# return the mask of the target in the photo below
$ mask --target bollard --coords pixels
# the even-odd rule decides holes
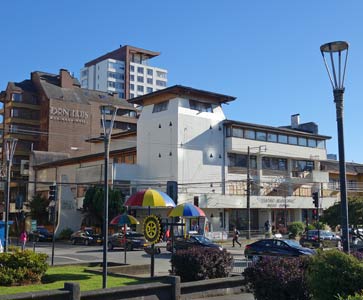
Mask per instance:
[[[80,287],[79,283],[64,282],[64,290],[66,290],[70,292],[68,299],[71,300],[80,300],[81,298],[80,291]]]
[[[35,252],[35,246],[36,242],[33,242],[33,252]]]

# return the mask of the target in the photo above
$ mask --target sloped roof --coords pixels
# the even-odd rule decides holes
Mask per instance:
[[[321,165],[323,169],[332,173],[339,173],[339,161],[332,160],[328,160],[326,161],[321,161]],[[349,174],[356,175],[363,174],[363,164],[354,163],[350,162],[346,162],[346,173]]]

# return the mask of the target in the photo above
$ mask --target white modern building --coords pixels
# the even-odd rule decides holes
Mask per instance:
[[[312,192],[318,191],[322,199],[321,204],[323,209],[336,202],[336,196],[328,191],[329,176],[327,171],[321,171],[320,161],[327,158],[325,141],[331,137],[318,134],[317,125],[313,123],[300,124],[298,114],[291,117],[291,125],[283,127],[274,127],[227,120],[221,105],[236,99],[232,97],[182,86],[173,86],[163,90],[139,97],[129,101],[143,107],[137,126],[137,164],[128,166],[121,164],[115,165],[115,181],[129,181],[132,186],[152,184],[159,182],[174,181],[178,182],[178,203],[189,202],[199,205],[207,214],[209,225],[215,231],[229,230],[234,224],[243,231],[248,228],[248,210],[247,203],[248,197],[250,204],[250,219],[252,231],[262,231],[265,220],[269,220],[275,229],[294,221],[305,221],[307,217],[311,220],[314,207],[311,196]],[[250,189],[247,184],[248,174],[250,178]],[[128,175],[137,173],[137,178]]]
[[[118,93],[119,97],[125,99],[130,99],[136,97],[162,89],[167,86],[167,70],[149,65],[149,60],[157,56],[161,53],[142,49],[126,45],[86,63],[80,74],[81,87],[83,88],[113,93]]]

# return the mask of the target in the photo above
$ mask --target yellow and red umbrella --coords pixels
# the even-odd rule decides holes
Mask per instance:
[[[145,190],[139,191],[134,194],[125,202],[125,206],[132,206],[153,207],[175,207],[175,204],[173,200],[165,193],[157,190],[152,189],[149,189]]]
[[[201,217],[205,217],[205,214],[203,210],[196,206],[190,203],[184,203],[178,205],[172,209],[171,210],[168,215],[170,217],[189,217],[194,218]]]

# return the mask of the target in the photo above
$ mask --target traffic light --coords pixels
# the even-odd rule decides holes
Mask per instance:
[[[318,219],[318,210],[317,209],[313,209],[312,214],[313,219],[316,220]]]
[[[317,192],[313,192],[312,195],[314,207],[319,208],[319,193]]]
[[[49,196],[48,200],[51,201],[56,201],[57,188],[56,184],[52,184],[54,185],[50,185],[49,188]]]

